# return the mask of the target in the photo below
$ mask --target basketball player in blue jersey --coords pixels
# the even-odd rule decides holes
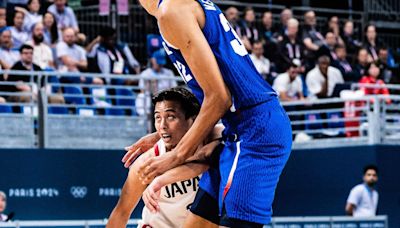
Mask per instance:
[[[257,72],[244,46],[218,7],[209,0],[139,0],[143,7],[152,15],[156,17],[167,54],[193,92],[202,104],[200,112],[192,126],[177,145],[173,151],[162,156],[149,159],[142,164],[138,172],[144,180],[153,178],[172,168],[183,164],[193,153],[221,118],[225,128],[224,133],[225,145],[219,157],[219,176],[207,171],[202,177],[200,183],[201,191],[217,200],[222,225],[233,227],[259,227],[270,222],[272,213],[272,204],[279,177],[290,155],[292,139],[290,122],[285,112],[279,103],[276,92],[263,79]],[[124,159],[130,161],[142,151],[137,143]],[[184,226],[189,227],[201,227],[195,221],[203,218],[190,215]],[[151,140],[149,135],[143,142]],[[195,215],[197,210],[191,210]]]

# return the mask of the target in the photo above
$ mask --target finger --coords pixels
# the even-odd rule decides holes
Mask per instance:
[[[124,162],[125,163],[131,154],[132,152],[129,150],[127,150],[127,151],[124,156],[123,155],[122,162]]]
[[[145,191],[142,196],[142,199],[145,205],[151,213],[152,212],[156,209],[149,203],[149,198],[146,192],[147,191]]]
[[[148,193],[147,191],[144,198],[146,198],[146,202],[147,202],[146,206],[152,213],[156,213],[157,211],[157,207],[153,205],[157,205],[158,204],[153,202],[155,201],[152,199],[151,198]]]
[[[150,193],[148,193],[148,201],[151,206],[154,210],[154,212],[160,211],[158,210],[159,206],[158,203],[158,199],[156,199],[152,198]]]
[[[159,195],[157,194],[156,193],[153,189],[154,188],[150,188],[148,192],[149,195],[153,200],[158,201],[159,199]]]
[[[134,145],[129,145],[131,146],[128,146],[124,148],[126,152],[127,150],[127,153],[130,149],[131,151],[131,149],[133,146]]]
[[[149,160],[144,160],[144,162],[140,165],[139,166],[137,170],[137,175],[139,175],[143,180],[144,178],[143,173],[146,168],[147,166],[148,168],[148,166],[152,160],[153,159],[147,159]]]
[[[141,148],[138,148],[136,151],[130,154],[128,159],[127,160],[124,165],[126,168],[130,166],[131,164],[132,166],[132,164],[141,153]]]

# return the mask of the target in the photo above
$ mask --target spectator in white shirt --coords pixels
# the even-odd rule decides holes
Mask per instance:
[[[10,29],[7,29],[0,33],[0,54],[2,62],[2,67],[6,69],[8,69],[20,60],[20,56],[19,49],[13,48],[12,36],[11,33]]]
[[[147,78],[153,77],[154,79],[149,80],[141,79],[139,82],[139,87],[143,89],[136,99],[136,108],[139,115],[146,115],[151,113],[151,96],[162,90],[178,86],[177,85],[177,82],[174,78],[174,73],[170,70],[163,67],[166,63],[166,55],[165,50],[161,49],[154,52],[150,61],[150,67],[143,71],[140,76]],[[164,79],[156,79],[156,77],[170,77],[172,80]]]
[[[24,13],[17,11],[16,12],[14,18],[14,27],[13,25],[10,29],[12,34],[13,42],[13,47],[19,49],[23,44],[29,40],[29,36],[28,32],[25,31],[23,27],[24,19]]]
[[[27,6],[29,10],[29,11],[22,7],[16,7],[15,10],[20,12],[24,13],[25,17],[24,18],[23,27],[26,32],[30,32],[32,28],[32,26],[39,22],[41,22],[43,18],[43,15],[39,14],[40,6],[40,1],[38,0],[28,0],[28,2]]]
[[[335,68],[330,66],[330,58],[324,55],[318,58],[318,62],[317,66],[308,73],[306,77],[306,82],[309,92],[309,96],[314,97],[320,98],[324,98],[331,97],[334,91],[336,84],[340,84],[344,83],[343,77],[340,71]]]
[[[50,47],[42,41],[44,41],[44,28],[43,24],[40,22],[36,24],[35,24],[32,30],[32,40],[28,41],[27,44],[33,47],[33,63],[37,65],[42,69],[54,69],[54,65],[53,54]]]
[[[73,28],[68,28],[63,31],[63,41],[59,42],[56,47],[57,57],[60,61],[59,67],[59,71],[64,72],[78,72],[81,70],[85,70],[87,67],[86,51],[81,47],[75,44],[76,36],[75,32]]]
[[[270,61],[266,58],[264,56],[264,49],[262,41],[257,41],[255,42],[254,43],[252,49],[251,59],[257,70],[263,77],[265,80],[267,77],[267,76],[270,72]]]
[[[345,211],[346,209],[346,214],[351,216],[358,217],[370,217],[376,215],[377,208],[379,195],[375,188],[375,186],[378,180],[378,168],[374,165],[367,165],[364,169],[363,183],[355,186],[351,191],[348,197],[346,206]]]
[[[166,63],[166,55],[165,50],[161,49],[155,52],[154,52],[150,61],[150,67],[143,71],[140,76],[147,78],[154,77],[169,77],[173,80],[165,79],[157,79],[147,80],[141,79],[139,83],[139,87],[145,88],[145,91],[151,91],[153,95],[162,90],[171,88],[177,86],[177,82],[173,79],[175,78],[173,71],[168,69],[164,67]]]
[[[303,90],[303,83],[301,79],[299,74],[301,71],[301,64],[300,60],[296,59],[294,59],[289,67],[286,72],[279,75],[277,77],[274,81],[273,86],[273,87],[278,93],[281,101],[289,101],[302,100],[304,99]]]
[[[54,0],[54,5],[53,3],[50,7],[49,5],[48,11],[55,15],[57,24],[59,31],[63,31],[66,28],[73,28],[73,29],[77,34],[79,31],[79,29],[76,17],[74,12],[72,8],[68,6],[66,6],[67,2],[67,0]]]

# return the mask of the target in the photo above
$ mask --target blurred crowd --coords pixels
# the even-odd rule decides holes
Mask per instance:
[[[279,16],[279,21],[274,21],[274,15],[269,11],[262,13],[261,24],[256,23],[256,12],[251,8],[246,8],[241,14],[236,7],[231,7],[225,10],[226,17],[238,34],[247,50],[251,53],[251,57],[257,69],[263,76],[279,93],[281,100],[287,101],[300,100],[307,98],[326,98],[338,96],[341,89],[340,85],[354,83],[375,84],[379,85],[381,89],[361,89],[367,94],[390,94],[384,86],[386,84],[400,84],[400,78],[399,67],[392,52],[380,39],[376,27],[372,24],[368,24],[363,31],[363,37],[358,36],[354,28],[354,22],[350,20],[340,21],[337,15],[330,17],[324,29],[318,29],[316,13],[312,10],[305,12],[300,21],[294,17],[291,9],[283,9]]]
[[[370,24],[365,27],[363,37],[357,36],[352,20],[342,21],[336,16],[332,16],[323,30],[318,29],[316,12],[309,10],[302,16],[300,21],[294,17],[291,9],[283,9],[279,16],[279,21],[274,20],[274,15],[268,11],[262,14],[261,23],[256,23],[258,12],[251,8],[247,8],[241,13],[236,7],[230,7],[225,10],[226,17],[247,49],[256,68],[264,78],[272,85],[284,102],[309,98],[317,99],[338,96],[338,85],[349,83],[379,84],[380,89],[362,89],[367,94],[389,94],[389,90],[385,89],[385,84],[400,84],[399,67],[391,50],[380,39],[375,26]],[[116,30],[111,27],[104,27],[95,39],[88,41],[85,35],[79,29],[79,23],[72,8],[68,6],[67,0],[0,0],[0,68],[27,71],[51,71],[77,73],[86,72],[121,74],[139,74],[145,77],[167,76],[172,78],[175,74],[168,67],[165,51],[159,49],[148,53],[147,65],[141,66],[129,47],[118,39]],[[69,77],[51,77],[47,80],[54,82],[91,85],[118,85],[139,86],[145,89],[140,92],[150,91],[153,93],[177,84],[168,80],[153,81],[135,80],[121,78]],[[12,96],[12,92],[31,92],[35,95],[38,89],[28,83],[38,79],[34,77],[23,77],[16,75],[0,75],[0,82],[16,82],[16,85],[0,84],[0,97],[0,103],[13,102],[29,102],[36,97]],[[62,96],[65,90],[62,87],[50,90],[49,103],[71,103]],[[102,105],[112,105],[94,99]],[[112,95],[116,92],[107,90]],[[91,93],[84,89],[83,93]],[[108,103],[115,102],[111,99]],[[142,103],[148,102],[142,99]]]

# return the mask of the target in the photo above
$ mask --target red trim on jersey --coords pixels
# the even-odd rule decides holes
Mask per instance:
[[[160,154],[158,146],[158,144],[155,144],[154,146],[154,150],[155,156],[159,156]]]

